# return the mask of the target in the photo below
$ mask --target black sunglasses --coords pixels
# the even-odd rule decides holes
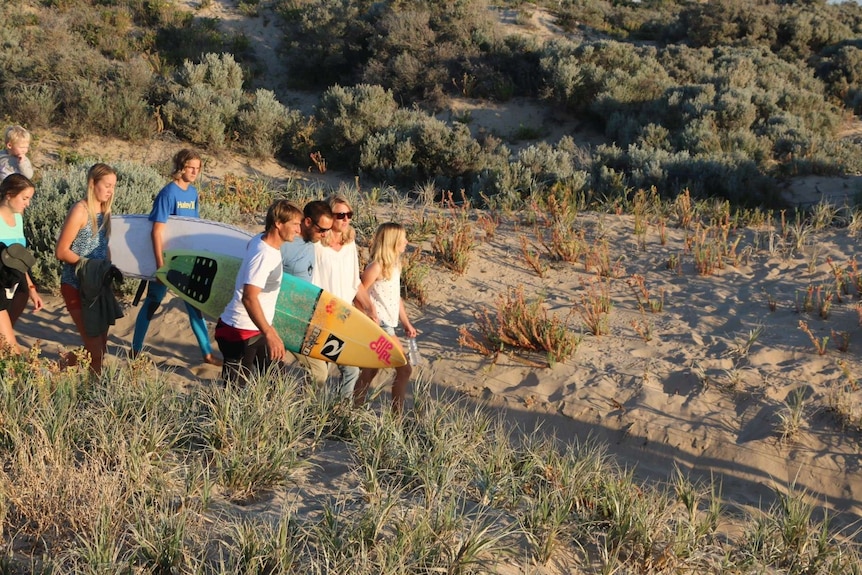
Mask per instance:
[[[312,225],[317,229],[319,233],[326,233],[330,231],[331,227],[330,228],[326,228],[322,227],[317,223],[312,221]]]
[[[350,212],[343,212],[339,213],[335,212],[333,214],[336,219],[341,220],[348,219],[352,219],[354,214],[352,211],[348,211]]]

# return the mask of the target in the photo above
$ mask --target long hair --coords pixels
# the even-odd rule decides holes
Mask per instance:
[[[0,184],[0,200],[16,196],[28,189],[35,189],[35,186],[31,180],[22,174],[14,173],[6,177]]]
[[[334,195],[327,200],[333,212],[333,221],[335,217],[334,211],[337,205],[347,206],[348,210],[352,211],[349,201],[342,195]],[[347,244],[352,242],[355,240],[356,232],[352,225],[348,225],[347,231],[343,233],[341,238],[342,244]],[[328,247],[332,241],[333,233],[331,232],[322,238],[321,244]]]
[[[392,222],[380,224],[374,236],[370,248],[370,261],[380,263],[381,267],[381,277],[384,279],[390,279],[394,271],[400,269],[400,255],[397,250],[398,243],[406,237],[406,229],[400,224]]]
[[[100,209],[102,214],[102,223],[101,227],[105,232],[106,237],[110,237],[111,225],[111,213],[113,198],[113,194],[106,202],[99,202],[96,197],[95,192],[95,186],[101,179],[109,175],[116,175],[116,171],[111,167],[104,163],[96,163],[87,171],[87,184],[86,207],[94,236],[100,230],[97,221],[97,205]]]
[[[173,171],[171,175],[172,179],[176,179],[180,177],[187,163],[192,160],[202,160],[200,153],[195,150],[185,148],[178,151],[173,158]]]

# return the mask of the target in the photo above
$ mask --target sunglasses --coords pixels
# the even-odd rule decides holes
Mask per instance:
[[[332,227],[328,228],[321,227],[318,223],[314,222],[313,221],[313,226],[317,229],[319,233],[326,233],[330,231]]]
[[[339,213],[335,212],[333,214],[336,219],[341,220],[348,219],[352,219],[354,214],[352,211],[348,211],[350,212],[343,212]]]

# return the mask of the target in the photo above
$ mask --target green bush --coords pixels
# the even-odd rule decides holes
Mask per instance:
[[[276,98],[272,91],[260,89],[255,92],[250,101],[242,107],[237,117],[238,131],[241,145],[246,153],[256,158],[272,157],[277,151],[282,142],[289,119],[289,111]]]
[[[315,116],[318,126],[315,139],[327,156],[331,155],[344,160],[354,165],[358,164],[358,149],[372,134],[386,129],[392,124],[399,108],[391,91],[376,85],[361,84],[354,87],[333,86],[324,92],[316,109]]]
[[[242,70],[231,54],[216,54],[208,53],[198,65],[187,60],[177,78],[178,85],[173,89],[170,101],[161,108],[167,125],[176,130],[179,135],[198,145],[217,150],[225,147],[227,133],[233,126],[241,104],[243,76]]]
[[[382,180],[401,182],[427,181],[434,178],[439,186],[451,189],[463,188],[482,167],[483,154],[480,144],[471,136],[468,128],[462,124],[455,124],[452,128],[434,118],[420,112],[410,112],[399,115],[398,122],[390,128],[371,135],[362,146],[359,165],[362,170]]]
[[[46,128],[51,125],[59,104],[55,90],[47,85],[37,85],[13,83],[5,90],[6,98],[6,105],[4,109],[5,113],[18,121],[25,123],[28,129]]]

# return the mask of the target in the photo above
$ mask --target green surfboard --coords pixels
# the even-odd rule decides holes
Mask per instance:
[[[279,334],[288,350],[304,355],[341,364],[362,367],[398,367],[406,364],[407,360],[400,345],[367,316],[349,303],[314,285],[284,273],[272,325]],[[165,264],[155,274],[174,293],[214,320],[220,316],[231,299],[242,260],[236,257],[201,251],[185,250],[170,250],[165,253]]]

